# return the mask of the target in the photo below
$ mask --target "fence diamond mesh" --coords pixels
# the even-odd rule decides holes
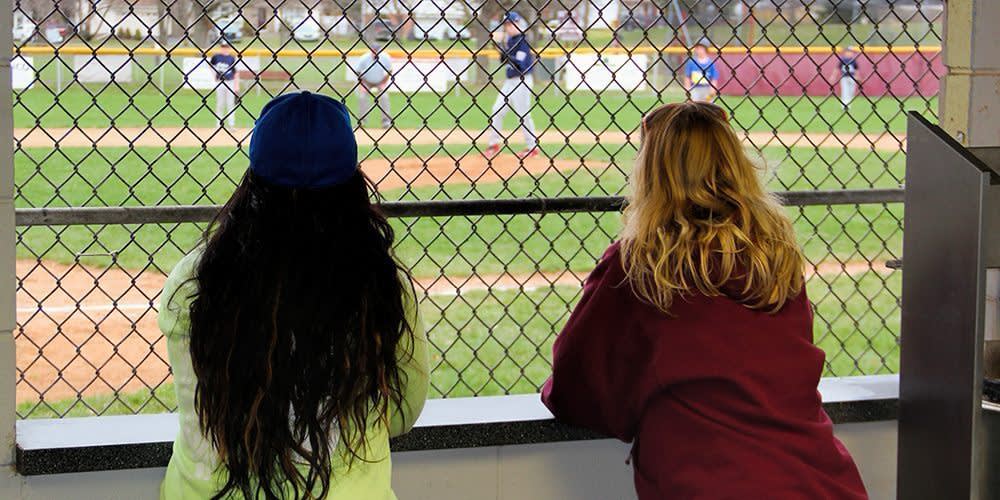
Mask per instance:
[[[664,102],[710,98],[728,110],[734,126],[761,159],[769,187],[783,194],[809,262],[808,287],[816,311],[815,340],[827,353],[826,376],[890,373],[898,370],[899,276],[885,265],[901,254],[904,110],[934,114],[940,74],[941,1],[573,0],[542,2],[487,0],[14,0],[13,68],[17,221],[17,399],[20,418],[173,411],[175,405],[164,341],[155,323],[156,305],[165,274],[196,242],[216,206],[226,200],[245,170],[253,118],[272,96],[297,89],[319,91],[344,99],[354,115],[363,169],[377,184],[399,236],[397,254],[412,271],[423,296],[420,307],[434,347],[432,396],[449,397],[537,391],[549,372],[551,343],[579,296],[581,282],[619,229],[618,211],[638,142],[639,117]],[[506,48],[501,19],[517,12],[516,31],[527,39],[530,78],[508,68],[525,62]]]

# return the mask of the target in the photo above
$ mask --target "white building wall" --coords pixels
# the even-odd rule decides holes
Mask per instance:
[[[94,4],[94,13],[85,18],[85,27],[87,31],[100,38],[116,35],[124,31],[130,33],[138,33],[140,38],[145,38],[151,31],[153,37],[159,37],[162,23],[157,23],[157,11],[154,5],[146,4],[134,5],[132,13],[128,12],[127,7],[117,2],[98,2]],[[82,2],[82,5],[90,6],[90,2]],[[83,7],[82,13],[91,7]]]
[[[622,8],[620,0],[590,0],[587,7],[582,6],[577,8],[578,19],[582,19],[582,25],[587,27],[587,29],[613,29],[617,26],[620,14]],[[585,10],[587,15],[583,17]]]

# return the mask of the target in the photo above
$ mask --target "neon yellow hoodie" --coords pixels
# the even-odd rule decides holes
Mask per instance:
[[[202,433],[194,406],[196,379],[191,362],[189,340],[190,325],[189,310],[196,283],[192,280],[201,254],[197,249],[181,260],[170,274],[161,293],[158,323],[167,340],[168,354],[173,373],[178,405],[180,431],[173,445],[173,452],[160,492],[161,499],[206,499],[217,493],[226,482],[227,473],[220,463],[217,453]],[[404,392],[403,408],[391,407],[388,429],[376,415],[370,417],[364,450],[358,450],[364,460],[351,460],[339,436],[337,450],[332,465],[331,486],[327,499],[392,500],[396,498],[391,488],[391,466],[389,438],[409,431],[422,410],[428,389],[429,364],[426,334],[419,318],[415,298],[407,296],[406,302],[410,323],[413,327],[413,338],[405,338],[401,344],[399,364],[403,372]]]

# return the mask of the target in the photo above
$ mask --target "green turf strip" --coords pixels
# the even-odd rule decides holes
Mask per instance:
[[[245,159],[234,148],[178,149],[167,157],[153,147],[134,150],[107,148],[97,153],[84,149],[62,150],[31,150],[35,157],[20,153],[16,159],[17,206],[188,204],[222,203],[245,168]],[[524,272],[542,270],[587,269],[620,228],[618,214],[553,214],[546,215],[434,218],[394,220],[399,242],[398,251],[418,275]],[[167,272],[186,250],[191,248],[202,230],[193,224],[163,224],[159,225],[44,227],[20,228],[19,257],[30,258],[39,255],[64,263],[81,262],[98,265],[116,264],[129,269],[142,269],[152,264]],[[852,206],[788,208],[801,242],[811,260],[824,260],[831,256],[852,260],[888,258],[899,254],[901,206],[864,205]],[[861,188],[866,186],[897,187],[903,168],[902,155],[828,149],[793,148],[790,152],[776,148],[764,150],[772,169],[767,175],[774,190]],[[504,183],[420,187],[409,191],[398,189],[384,193],[387,199],[444,199],[555,196],[588,196],[623,193],[625,178],[615,165],[597,173],[583,169],[545,174],[537,177],[521,176]],[[588,159],[628,165],[635,152],[626,146],[612,152],[594,152]],[[435,150],[401,148],[383,154],[431,155]],[[575,152],[565,151],[555,156],[580,159]],[[44,177],[36,169],[35,162],[42,162]],[[218,161],[224,158],[233,158],[220,167]]]
[[[245,171],[247,163],[246,151],[233,148],[125,148],[103,147],[96,150],[88,148],[30,148],[15,153],[15,199],[18,207],[176,205],[224,203]],[[576,165],[588,166],[567,171],[518,176],[505,183],[460,184],[385,190],[382,194],[388,200],[412,200],[555,196],[590,196],[622,194],[625,184],[625,172],[631,171],[636,147],[627,144],[551,145],[542,146],[544,155]],[[763,175],[772,190],[898,188],[902,180],[905,160],[902,151],[874,151],[859,149],[765,147],[762,152]],[[453,145],[439,146],[399,146],[361,147],[361,162],[378,160],[447,158],[479,160],[478,153],[470,146]],[[516,161],[510,156],[495,161]]]
[[[214,115],[215,96],[209,91],[203,94],[192,90],[159,91],[147,84],[125,84],[104,88],[99,85],[74,84],[58,92],[40,86],[14,93],[14,127],[110,127],[182,126],[209,127],[219,124]],[[905,111],[914,110],[933,116],[937,108],[937,98],[911,97],[859,97],[846,114],[837,98],[831,96],[767,96],[757,97],[723,96],[718,103],[731,111],[733,125],[738,129],[759,132],[827,132],[880,134],[887,131],[905,132]],[[610,91],[599,94],[590,91],[568,92],[540,82],[534,87],[539,96],[531,114],[538,129],[611,131],[632,130],[644,113],[662,103],[683,101],[683,92],[676,86],[658,94],[649,90],[632,92]],[[457,126],[470,131],[486,130],[496,94],[494,86],[478,90],[453,89],[442,96],[431,92],[408,94],[392,93],[391,102],[396,127],[405,129],[426,128],[449,131]],[[247,91],[236,117],[238,126],[249,127],[257,113],[269,99],[268,92]],[[345,87],[328,92],[343,96],[351,110],[357,111],[356,91]],[[506,122],[509,127],[517,121],[512,112]],[[371,124],[376,125],[377,118],[370,117]]]

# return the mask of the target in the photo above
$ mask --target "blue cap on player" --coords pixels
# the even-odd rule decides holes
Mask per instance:
[[[523,19],[519,14],[513,11],[509,11],[511,12],[507,12],[503,18],[504,23],[508,22],[516,24],[520,23]]]
[[[249,147],[250,169],[265,182],[289,188],[321,188],[340,184],[354,175],[358,168],[357,147],[348,111],[343,103],[325,95],[304,91],[280,95],[265,105],[255,124]]]

